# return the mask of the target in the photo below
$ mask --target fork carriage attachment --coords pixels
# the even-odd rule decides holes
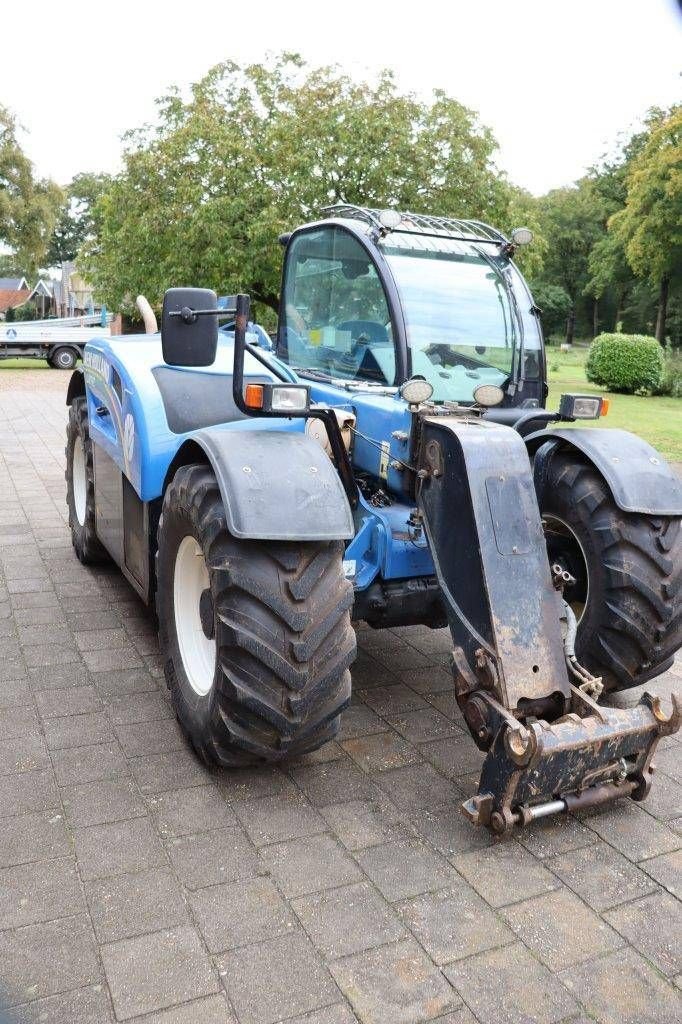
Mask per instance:
[[[645,694],[638,706],[624,711],[602,707],[569,680],[561,628],[563,602],[552,581],[543,529],[526,446],[518,432],[477,417],[426,414],[418,416],[418,453],[417,496],[438,577],[454,645],[452,664],[458,704],[478,747],[486,752],[477,795],[465,801],[461,808],[470,820],[499,834],[551,814],[599,805],[626,795],[641,801],[649,791],[653,767],[650,762],[659,738],[680,728],[680,705],[673,695],[673,713],[666,717],[657,698]]]

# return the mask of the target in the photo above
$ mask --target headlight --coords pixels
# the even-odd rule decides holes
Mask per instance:
[[[425,378],[415,377],[401,384],[399,391],[400,395],[409,405],[418,405],[429,400],[433,393],[433,387]]]
[[[522,246],[530,244],[533,239],[533,233],[528,227],[520,227],[514,229],[511,233],[511,239],[515,246]]]
[[[294,415],[306,412],[309,407],[309,387],[304,385],[282,385],[247,383],[244,397],[247,408],[259,411]]]
[[[475,388],[473,392],[473,398],[478,405],[488,408],[499,405],[504,400],[504,393],[502,389],[496,385],[484,384]]]
[[[562,418],[571,419],[596,419],[608,412],[608,401],[598,396],[589,396],[570,394],[563,394],[560,399],[559,414]]]

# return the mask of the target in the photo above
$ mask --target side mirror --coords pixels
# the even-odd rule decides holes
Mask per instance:
[[[211,289],[191,288],[172,288],[165,291],[162,313],[161,335],[163,358],[166,363],[177,366],[209,366],[215,361],[218,337],[217,296]]]

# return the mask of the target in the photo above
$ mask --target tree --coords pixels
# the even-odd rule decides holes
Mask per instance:
[[[96,209],[97,202],[111,185],[111,176],[107,174],[82,173],[74,177],[66,188],[64,197],[45,258],[47,266],[54,266],[73,261],[85,244],[94,241],[98,234],[100,226]]]
[[[94,208],[102,223],[97,239],[85,244],[81,261],[85,272],[109,305],[130,304],[141,290],[156,304],[169,284],[199,283],[227,293],[247,289],[258,303],[277,309],[281,256],[276,237],[282,232],[319,215],[325,204],[348,202],[502,221],[509,207],[510,187],[492,162],[496,141],[472,112],[439,90],[429,102],[399,93],[391,74],[385,70],[374,84],[356,82],[335,68],[308,69],[299,57],[284,53],[270,66],[222,63],[192,87],[187,103],[176,90],[159,102],[159,123],[128,135],[123,170]]]
[[[38,179],[34,177],[31,163],[19,145],[16,135],[16,121],[7,109],[0,105],[0,241],[13,250],[16,262],[29,272],[35,270],[45,253],[62,196],[61,190],[51,181]]]
[[[588,278],[588,261],[593,245],[604,232],[602,204],[588,180],[583,179],[574,187],[554,190],[538,201],[547,248],[544,259],[543,280],[561,286],[570,298],[570,306],[566,322],[566,343],[571,344],[574,337],[576,318],[576,305],[585,288]]]
[[[623,246],[626,257],[635,274],[648,279],[659,288],[658,312],[655,332],[658,342],[665,342],[667,309],[671,281],[682,275],[682,106],[678,106],[664,119],[654,126],[644,146],[632,162],[626,181],[627,194],[624,208],[613,215],[609,223],[609,229]]]

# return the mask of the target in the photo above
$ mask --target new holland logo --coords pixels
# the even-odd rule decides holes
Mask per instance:
[[[125,417],[123,435],[123,446],[125,458],[128,463],[131,463],[134,451],[135,433],[134,421],[132,416],[129,412]]]

